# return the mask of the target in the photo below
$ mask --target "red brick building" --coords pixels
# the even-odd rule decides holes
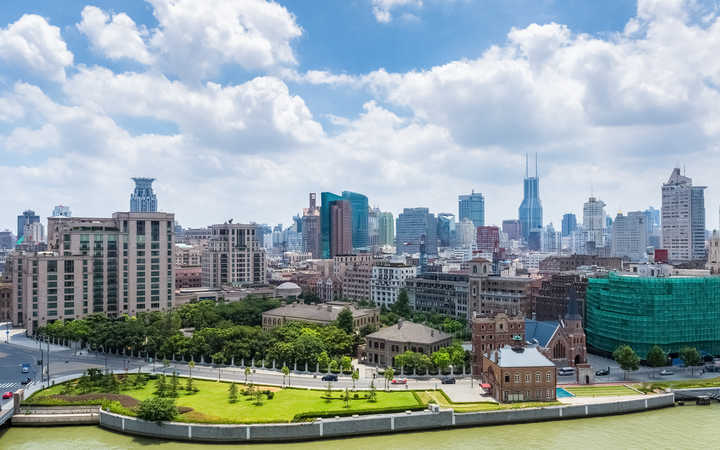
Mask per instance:
[[[500,243],[499,228],[496,226],[479,226],[477,229],[477,250],[484,252],[495,252],[499,250],[499,241]]]
[[[188,288],[202,287],[202,266],[184,266],[175,268],[175,289]]]
[[[535,346],[524,347],[518,340],[518,345],[502,347],[483,357],[482,382],[489,384],[489,392],[498,402],[546,401],[550,402],[556,400],[556,391],[557,381],[555,364],[551,361]]]

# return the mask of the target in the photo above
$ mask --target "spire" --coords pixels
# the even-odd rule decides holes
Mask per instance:
[[[535,160],[535,178],[538,179],[538,155],[536,151]]]
[[[526,169],[526,174],[525,178],[528,178],[529,176],[529,168],[528,157],[528,153],[526,153],[526,159],[525,163]]]
[[[574,285],[570,285],[568,292],[568,297],[567,312],[565,316],[565,320],[582,320],[579,310],[578,304],[576,296],[576,290]]]

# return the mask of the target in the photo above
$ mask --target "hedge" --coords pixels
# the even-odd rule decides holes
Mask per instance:
[[[319,412],[308,412],[296,414],[293,419],[293,422],[308,421],[315,418],[330,418],[338,416],[345,417],[355,415],[383,414],[396,413],[401,413],[407,411],[421,411],[426,409],[426,406],[420,405],[415,406],[405,407],[396,407],[355,409],[356,410],[348,409]]]

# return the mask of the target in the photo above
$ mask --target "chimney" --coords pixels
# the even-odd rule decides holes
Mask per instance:
[[[495,363],[498,364],[499,364],[500,360],[500,356],[498,351],[496,349],[495,354]]]

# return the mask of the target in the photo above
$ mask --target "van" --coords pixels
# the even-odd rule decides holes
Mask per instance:
[[[574,375],[575,373],[575,369],[571,367],[564,367],[558,369],[558,374],[559,376],[563,376]]]

